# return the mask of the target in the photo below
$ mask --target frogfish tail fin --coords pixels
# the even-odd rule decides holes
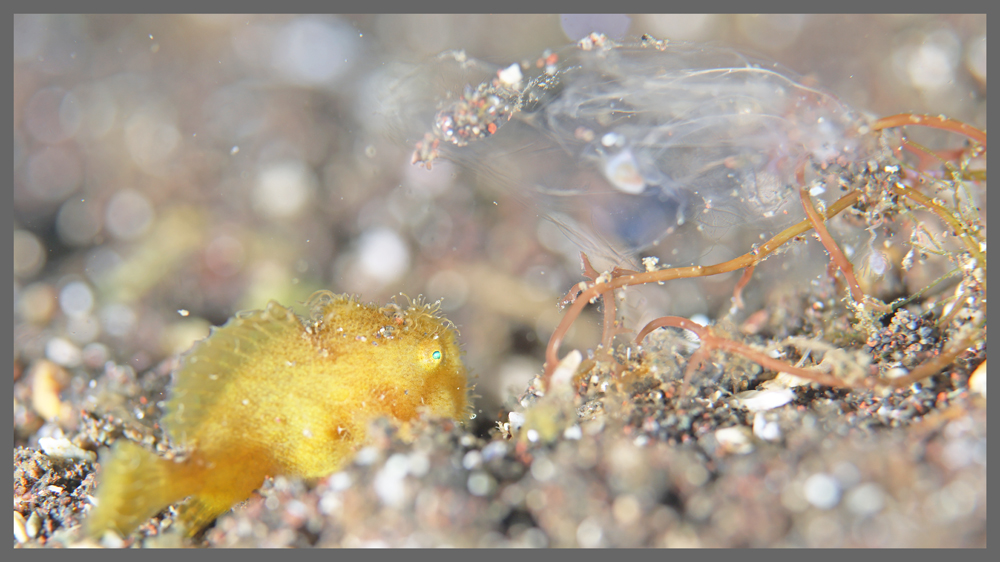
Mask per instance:
[[[101,461],[102,474],[97,493],[97,504],[85,522],[85,531],[88,536],[99,540],[107,530],[114,530],[125,537],[145,521],[166,507],[196,492],[193,485],[198,479],[183,477],[189,468],[186,464],[164,459],[134,443],[119,439],[114,445],[110,453]]]

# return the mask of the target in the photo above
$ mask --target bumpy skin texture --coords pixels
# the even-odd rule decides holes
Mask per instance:
[[[170,438],[190,452],[182,463],[163,459],[132,443],[118,442],[104,461],[98,504],[88,521],[87,532],[97,538],[110,528],[126,534],[168,505],[188,497],[178,515],[187,533],[192,535],[258,488],[266,476],[287,475],[315,479],[335,472],[364,441],[369,421],[383,415],[406,423],[422,413],[461,420],[468,419],[468,382],[452,324],[436,314],[436,307],[413,302],[410,306],[362,304],[353,298],[320,291],[310,299],[311,318],[305,321],[273,301],[262,311],[241,312],[187,353],[177,374],[163,424]]]

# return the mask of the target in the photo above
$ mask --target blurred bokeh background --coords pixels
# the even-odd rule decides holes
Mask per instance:
[[[15,373],[42,356],[75,372],[74,385],[99,375],[108,361],[142,371],[181,351],[240,309],[263,307],[270,298],[290,305],[321,289],[360,294],[364,299],[382,302],[399,293],[443,300],[443,310],[458,325],[480,398],[478,422],[483,429],[494,423],[500,404],[541,370],[543,346],[560,316],[556,300],[581,278],[574,252],[545,242],[552,225],[517,197],[482,188],[456,165],[441,161],[430,171],[410,164],[413,139],[399,133],[393,107],[382,102],[396,80],[444,49],[464,49],[468,55],[497,65],[535,59],[544,49],[560,47],[596,29],[613,37],[634,39],[644,33],[671,40],[714,41],[776,60],[860,110],[879,116],[903,112],[943,114],[986,128],[986,15],[933,16],[657,15],[562,17],[558,15],[294,16],[83,16],[19,15],[14,18],[13,240]],[[587,348],[597,342],[598,324],[594,320],[578,323],[570,343]]]

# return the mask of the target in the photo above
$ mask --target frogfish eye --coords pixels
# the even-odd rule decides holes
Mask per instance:
[[[438,361],[441,360],[442,356],[442,352],[440,350],[436,350],[432,352],[431,357],[434,361]]]

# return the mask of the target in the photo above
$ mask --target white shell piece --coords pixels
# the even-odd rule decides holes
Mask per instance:
[[[740,405],[754,412],[764,411],[780,407],[794,400],[795,395],[793,390],[789,388],[771,389],[761,391],[753,390],[740,393],[736,395]]]
[[[637,163],[632,153],[628,150],[624,150],[608,159],[604,167],[604,175],[612,185],[620,191],[630,194],[641,194],[645,189],[646,185],[645,181],[639,172]]]

